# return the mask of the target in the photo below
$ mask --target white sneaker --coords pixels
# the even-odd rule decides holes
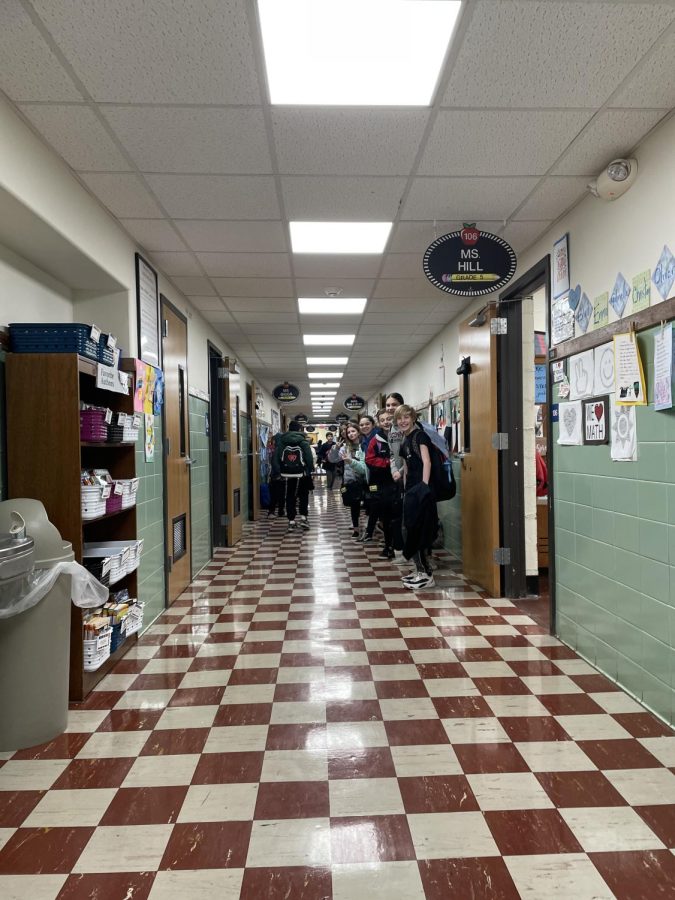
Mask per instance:
[[[299,527],[305,530],[309,530],[309,523],[306,516],[300,515],[298,517],[298,523]]]
[[[295,529],[296,527],[296,521],[294,520],[290,520],[288,523],[288,528],[291,529]]]
[[[417,577],[413,580],[404,582],[404,586],[409,589],[414,591],[425,590],[435,587],[435,583],[433,575],[426,575],[426,573],[419,573]]]
[[[421,573],[416,570],[414,570],[406,575],[402,576],[401,581],[406,582],[415,580],[425,573]]]
[[[394,565],[401,566],[407,565],[409,561],[405,559],[402,553],[398,551],[395,551],[395,555],[392,561]]]

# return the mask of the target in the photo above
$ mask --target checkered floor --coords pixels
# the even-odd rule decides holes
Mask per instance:
[[[47,745],[2,756],[0,767],[0,897],[27,900],[90,898],[101,900],[236,900],[363,900],[470,900],[548,899],[651,900],[675,896],[675,735],[508,601],[487,598],[464,581],[447,558],[438,558],[437,589],[415,596],[401,587],[399,569],[378,558],[379,547],[354,545],[344,509],[321,488],[312,500],[310,533],[287,535],[284,521],[270,520],[251,526],[236,549],[222,552],[84,703],[70,712],[68,733]]]

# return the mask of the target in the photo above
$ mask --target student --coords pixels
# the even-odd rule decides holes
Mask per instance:
[[[404,461],[404,482],[405,486],[404,503],[404,552],[407,558],[412,558],[416,570],[402,579],[404,586],[412,590],[424,590],[435,586],[431,567],[426,556],[426,550],[432,543],[437,531],[438,525],[435,496],[430,486],[432,471],[431,440],[423,428],[416,427],[417,413],[413,408],[404,404],[397,408],[394,418],[404,437],[399,453]]]
[[[327,432],[325,441],[322,447],[322,460],[326,475],[326,484],[327,490],[333,490],[337,463],[331,459],[331,453],[337,449],[331,432]]]
[[[391,470],[391,454],[388,438],[393,416],[384,408],[377,412],[378,427],[374,431],[366,452],[366,463],[368,470],[368,493],[370,504],[368,523],[362,543],[371,543],[378,518],[381,522],[384,539],[384,547],[380,554],[383,559],[394,559],[394,553],[392,542],[392,518],[396,489]]]
[[[273,439],[270,457],[270,505],[268,515],[270,517],[276,513],[276,517],[282,517],[284,513],[286,494],[286,481],[281,477],[276,459],[276,448],[283,433],[278,432]]]
[[[281,478],[285,480],[286,488],[286,510],[289,523],[289,529],[293,530],[296,526],[296,496],[298,507],[298,525],[305,530],[309,529],[308,516],[308,504],[309,492],[313,487],[311,475],[313,468],[313,460],[309,445],[302,432],[302,426],[297,422],[291,421],[288,432],[282,434],[276,444],[275,455],[275,464],[278,468]]]
[[[405,402],[401,393],[393,392],[386,396],[385,405],[385,410],[392,415],[392,422],[389,433],[389,442],[391,453],[391,466],[392,478],[398,489],[398,495],[395,499],[394,509],[395,513],[392,519],[392,540],[394,551],[393,561],[395,565],[402,566],[406,565],[407,561],[401,552],[403,547],[402,526],[402,507],[404,462],[400,454],[400,448],[404,437],[398,425],[394,420],[395,410]]]
[[[362,414],[359,418],[360,441],[361,447],[365,455],[369,443],[376,425],[375,419],[370,414]]]
[[[343,484],[341,490],[343,504],[350,509],[352,528],[352,537],[359,538],[359,518],[363,494],[366,483],[366,466],[364,460],[364,455],[360,445],[360,432],[358,422],[350,421],[345,427],[345,437],[340,446],[339,452],[344,466]]]

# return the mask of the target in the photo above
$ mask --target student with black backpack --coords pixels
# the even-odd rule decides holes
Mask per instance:
[[[281,435],[276,443],[275,456],[275,465],[286,484],[286,510],[290,529],[296,529],[296,498],[298,507],[298,525],[306,531],[309,527],[308,518],[308,507],[309,491],[313,489],[312,475],[313,467],[313,459],[310,447],[301,430],[302,426],[297,422],[291,421],[288,432]]]

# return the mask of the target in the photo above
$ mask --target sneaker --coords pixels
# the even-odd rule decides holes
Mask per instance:
[[[296,521],[294,520],[289,520],[288,524],[288,528],[291,529],[295,529],[296,527]]]
[[[359,533],[360,533],[358,528],[353,528],[351,534],[352,538],[357,539],[359,538]]]
[[[418,570],[414,569],[406,575],[402,576],[401,581],[405,582],[408,581],[414,580],[421,576],[424,573],[420,573]]]
[[[409,589],[415,591],[427,590],[435,586],[433,575],[428,575],[425,573],[418,573],[416,578],[413,580],[408,580],[404,582],[404,586]]]
[[[300,515],[298,518],[298,523],[299,527],[305,530],[309,530],[310,526],[306,516]]]
[[[401,566],[407,565],[410,561],[406,560],[402,553],[398,551],[394,551],[394,555],[392,558],[394,565]]]
[[[388,547],[384,547],[379,554],[379,557],[385,559],[394,559],[394,551]]]
[[[359,542],[365,544],[369,544],[374,543],[374,541],[372,537],[367,535],[368,534],[364,534],[360,539],[359,537]]]

